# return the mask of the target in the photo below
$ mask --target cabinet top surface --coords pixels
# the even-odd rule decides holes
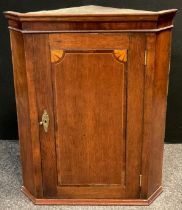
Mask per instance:
[[[158,11],[151,11],[139,10],[120,8],[107,7],[92,5],[86,5],[88,6],[83,6],[75,7],[65,8],[54,10],[48,10],[32,12],[21,13],[17,12],[9,11],[5,12],[5,14],[10,14],[15,15],[21,17],[31,17],[50,16],[67,16],[88,15],[86,16],[93,15],[120,15],[157,15],[164,14],[178,11],[175,9],[166,10]]]

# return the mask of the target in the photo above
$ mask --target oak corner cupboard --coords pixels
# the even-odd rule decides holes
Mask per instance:
[[[10,32],[18,121],[23,178],[23,185],[22,190],[35,204],[122,205],[149,205],[161,192],[163,144],[165,127],[165,117],[170,55],[171,33],[173,26],[173,18],[177,10],[173,9],[156,12],[95,6],[84,6],[48,11],[21,13],[8,11],[4,13],[8,20]]]

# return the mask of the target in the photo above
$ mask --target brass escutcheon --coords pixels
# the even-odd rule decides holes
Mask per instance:
[[[42,120],[39,124],[43,126],[45,132],[47,133],[48,132],[49,120],[49,116],[46,110],[45,109],[42,115]]]

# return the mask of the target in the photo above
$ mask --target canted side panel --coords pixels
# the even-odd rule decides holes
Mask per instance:
[[[12,57],[13,63],[14,81],[16,100],[18,123],[19,136],[21,152],[22,171],[23,177],[23,185],[34,195],[38,197],[41,195],[41,188],[37,182],[35,178],[34,170],[35,170],[33,162],[33,156],[32,152],[33,148],[31,136],[31,128],[30,119],[29,104],[28,89],[26,73],[25,52],[24,46],[24,42],[22,34],[18,32],[11,31],[10,33],[11,39]]]
[[[152,140],[150,146],[150,158],[149,162],[148,189],[148,196],[150,196],[155,190],[161,186],[162,182],[162,174],[163,152],[164,139],[165,129],[166,109],[168,86],[169,67],[170,61],[170,57],[171,35],[171,31],[167,30],[158,34],[156,38],[156,46],[155,69],[153,85],[153,106],[152,117],[153,121],[152,128]]]

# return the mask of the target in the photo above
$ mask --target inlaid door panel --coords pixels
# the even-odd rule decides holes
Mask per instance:
[[[108,184],[124,184],[124,180],[125,174],[123,169],[125,168],[124,160],[125,156],[124,115],[125,114],[124,105],[126,97],[125,88],[125,66],[117,61],[114,57],[112,51],[104,51],[84,51],[80,52],[76,51],[66,52],[62,61],[57,64],[53,64],[54,97],[57,128],[56,136],[57,150],[58,185],[84,185],[97,184],[101,185]]]
[[[124,34],[123,38],[126,42],[118,41],[122,39],[122,35],[115,35],[114,37],[106,35],[106,41],[97,42],[101,37],[97,34],[81,35],[75,35],[73,41],[71,33],[64,35],[65,41],[58,35],[49,35],[50,49],[52,92],[53,97],[52,108],[54,115],[54,119],[50,119],[50,126],[54,126],[54,131],[55,151],[56,160],[53,164],[57,171],[56,196],[64,198],[125,198],[128,196],[139,197],[139,180],[141,155],[140,157],[142,124],[143,98],[144,64],[142,59],[144,58],[144,37],[130,37],[138,46],[130,52],[130,47],[128,35]],[[132,105],[128,105],[128,99],[132,104],[132,97],[134,98],[137,109],[132,111]],[[131,113],[138,129],[133,128],[134,124],[127,118]],[[136,53],[136,57],[134,61],[130,62],[131,53]],[[79,47],[78,41],[84,40],[83,46]],[[134,165],[136,167],[133,174],[129,173]],[[134,81],[137,73],[140,75],[139,80]],[[133,150],[132,144],[137,144],[136,151]],[[117,47],[115,43],[116,38],[118,43]],[[136,81],[136,85],[130,86]],[[132,134],[132,128],[136,133]],[[69,35],[72,42],[69,42]],[[133,158],[134,164],[130,161]],[[46,184],[46,179],[42,181]]]

